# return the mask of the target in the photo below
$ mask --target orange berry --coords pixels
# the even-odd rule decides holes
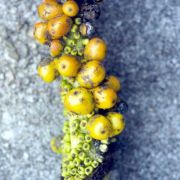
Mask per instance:
[[[53,40],[52,42],[51,40],[50,47],[50,52],[51,56],[55,57],[56,56],[57,56],[62,52],[63,48],[63,47],[62,43],[58,40]]]
[[[85,57],[89,60],[93,60],[91,59],[101,61],[105,58],[107,48],[105,43],[102,39],[98,38],[93,38],[93,40],[92,38],[86,46],[84,52]]]
[[[51,1],[49,2],[45,2],[41,3],[38,7],[38,13],[40,17],[44,20],[49,20],[55,18],[55,17],[63,15],[62,7],[63,6],[55,2]]]
[[[75,77],[77,74],[80,67],[80,63],[79,62],[74,56],[68,55],[64,55],[60,57],[56,62],[56,67],[60,74],[63,76],[71,77]]]
[[[48,31],[52,38],[53,39],[58,39],[63,36],[67,34],[69,32],[72,25],[72,21],[71,18],[65,15],[62,15],[64,16],[53,18],[55,19],[50,19],[52,20],[48,21]]]
[[[77,3],[75,1],[71,0],[70,1],[66,1],[63,5],[62,7],[64,14],[66,14],[68,16],[73,17],[77,15],[79,11],[79,7]]]
[[[34,29],[34,38],[38,41],[40,42],[38,43],[44,44],[48,42],[47,35],[48,31],[47,30],[47,23],[45,22],[39,22],[35,24]]]

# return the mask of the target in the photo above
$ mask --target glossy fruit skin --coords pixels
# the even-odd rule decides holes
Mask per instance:
[[[93,93],[95,101],[96,107],[100,108],[101,109],[107,109],[111,108],[115,105],[117,100],[117,96],[116,92],[112,89],[108,87],[99,86],[99,87],[93,89]]]
[[[40,63],[38,67],[38,73],[39,75],[45,82],[49,83],[55,80],[56,78],[56,72],[54,62],[48,59],[46,60],[45,60],[41,62]]]
[[[47,21],[56,17],[64,15],[63,14],[62,7],[63,6],[55,2],[51,1],[47,2],[45,2],[41,3],[38,7],[38,13],[40,17],[41,19],[42,17],[42,19]]]
[[[68,110],[77,114],[88,114],[92,112],[94,108],[94,103],[92,94],[87,89],[83,88],[76,88],[68,92],[65,98],[64,104],[67,110]]]
[[[79,62],[76,58],[75,56],[67,55],[62,55],[56,62],[56,67],[58,71],[62,76],[71,77],[75,77],[77,74],[80,67],[80,63]]]
[[[89,60],[96,60],[101,61],[105,58],[107,49],[105,42],[102,39],[98,38],[92,38],[86,46],[84,52],[85,57]]]
[[[47,28],[47,23],[45,22],[39,22],[35,24],[34,29],[34,37],[39,43],[44,44],[48,42],[47,33],[48,33]]]
[[[65,14],[70,17],[73,17],[77,15],[79,11],[79,7],[77,3],[75,1],[71,0],[68,1],[67,1],[63,4],[62,8],[64,13]]]
[[[116,92],[120,90],[121,86],[119,79],[115,76],[111,75],[107,77],[106,80],[105,85],[111,88],[115,91],[116,91]]]
[[[115,112],[110,112],[107,114],[107,118],[110,120],[113,130],[112,136],[114,136],[118,135],[124,130],[125,126],[124,116],[122,114]]]
[[[112,127],[110,121],[104,116],[100,115],[96,115],[92,117],[89,121],[87,125],[87,128],[91,137],[98,140],[104,140],[111,136],[112,131]]]
[[[104,68],[99,61],[90,61],[84,65],[81,69],[77,76],[77,81],[79,82],[80,86],[88,88],[93,88],[97,86],[104,80],[105,76],[105,70]]]
[[[57,56],[62,52],[63,48],[63,47],[62,43],[58,40],[52,40],[50,44],[50,52],[51,56],[55,57],[56,56]]]
[[[71,18],[65,15],[61,15],[63,16],[57,17],[55,18],[50,20],[49,22],[48,20],[48,31],[52,39],[58,39],[63,36],[67,34],[70,30],[72,25],[72,21]]]

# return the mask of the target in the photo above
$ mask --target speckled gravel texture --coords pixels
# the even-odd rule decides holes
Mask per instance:
[[[120,138],[118,152],[113,156],[117,159],[113,166],[115,170],[111,174],[111,180],[180,180],[180,0],[105,0],[102,9],[102,16],[96,25],[102,37],[107,41],[109,49],[105,64],[108,70],[112,70],[120,75],[122,83],[122,88],[121,97],[127,101],[130,109],[126,116],[126,129]],[[63,119],[62,112],[62,107],[59,97],[59,82],[57,81],[49,85],[42,82],[37,75],[36,68],[39,61],[48,54],[47,48],[41,46],[33,40],[32,33],[32,26],[38,19],[36,11],[36,7],[40,0],[1,0],[0,7],[0,125],[0,180],[59,180],[60,168],[60,157],[53,154],[49,147],[49,142],[52,136],[57,135],[60,131]]]

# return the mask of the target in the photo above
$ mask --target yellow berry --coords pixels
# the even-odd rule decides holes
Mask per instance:
[[[101,115],[96,115],[92,117],[89,121],[87,125],[87,128],[91,137],[98,140],[103,140],[108,138],[108,136],[109,138],[112,132],[112,129],[110,121],[105,117]]]
[[[72,19],[69,17],[65,15],[61,15],[63,16],[57,17],[55,18],[50,20],[49,22],[48,20],[48,31],[51,36],[52,39],[58,39],[65,35],[70,31],[72,24]]]
[[[82,87],[91,88],[93,88],[97,86],[104,80],[105,76],[105,70],[103,66],[101,65],[99,61],[89,61],[88,63],[83,66],[77,76],[77,80]]]
[[[65,98],[64,104],[67,109],[68,110],[75,113],[80,114],[88,114],[92,112],[94,108],[94,103],[92,94],[87,89],[83,88],[76,88],[68,92]]]
[[[120,90],[121,86],[119,79],[115,76],[111,75],[107,77],[106,80],[105,85],[111,88],[115,91],[116,91],[116,92]]]
[[[64,55],[60,57],[56,62],[56,67],[59,73],[63,76],[71,77],[75,77],[77,74],[80,67],[80,63],[79,62],[76,58],[76,57],[69,55]]]
[[[113,131],[112,137],[113,136],[119,135],[123,130],[124,130],[125,126],[124,116],[122,114],[115,112],[109,112],[107,115],[107,117],[110,121],[112,125]]]
[[[79,11],[79,7],[77,3],[75,1],[71,0],[68,1],[67,1],[63,4],[62,8],[65,15],[66,14],[68,16],[73,17],[77,15]]]
[[[48,33],[47,28],[47,23],[45,22],[39,22],[35,24],[34,29],[34,38],[38,41],[40,42],[38,43],[44,44],[48,42],[47,33]]]
[[[63,48],[63,47],[62,43],[58,40],[52,40],[50,44],[50,52],[51,56],[55,57],[56,56],[57,56],[62,52]]]
[[[49,83],[55,80],[56,78],[56,72],[54,64],[54,62],[48,59],[45,60],[40,62],[40,64],[38,66],[38,73],[41,78],[46,82]]]
[[[108,87],[105,87],[101,86],[99,87],[98,87],[94,89],[93,88],[93,93],[96,107],[100,108],[101,109],[108,109],[112,107],[116,104],[117,100],[117,96],[116,92],[112,89]]]
[[[102,61],[105,57],[107,48],[105,43],[102,39],[98,38],[95,38],[91,39],[87,45],[86,45],[84,53],[85,57],[89,60],[95,60]]]
[[[62,7],[63,6],[55,2],[51,1],[47,2],[49,1],[41,3],[38,7],[38,13],[41,19],[42,18],[43,20],[47,20],[47,21],[56,17],[59,16],[63,15]]]

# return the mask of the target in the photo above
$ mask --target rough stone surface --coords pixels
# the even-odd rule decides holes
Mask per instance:
[[[102,10],[102,15],[97,24],[101,36],[107,41],[109,49],[105,64],[108,69],[112,70],[120,75],[123,88],[121,94],[122,98],[127,100],[130,109],[126,117],[126,129],[120,138],[119,143],[119,149],[114,156],[117,160],[113,166],[115,170],[111,174],[111,180],[134,180],[180,180],[180,174],[180,75],[180,1],[176,0],[115,0],[111,1],[105,1]],[[36,11],[36,6],[41,1],[8,0],[1,0],[0,11],[0,110],[0,180],[58,180],[60,171],[60,158],[52,153],[49,147],[49,142],[52,136],[57,135],[59,132],[63,121],[62,110],[58,94],[58,81],[49,85],[45,84],[38,78],[36,70],[37,65],[41,58],[47,55],[47,50],[35,42],[32,37],[32,26],[38,19]]]

